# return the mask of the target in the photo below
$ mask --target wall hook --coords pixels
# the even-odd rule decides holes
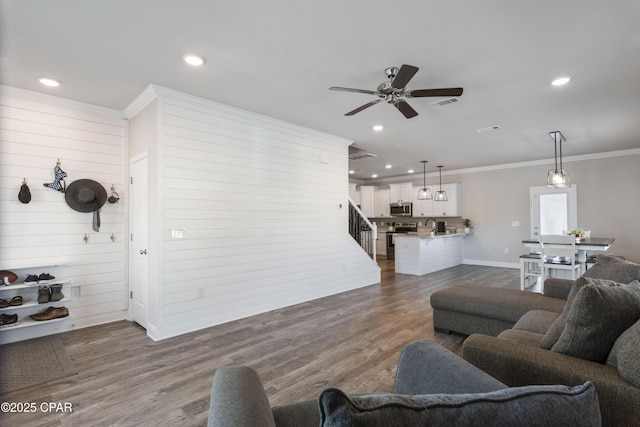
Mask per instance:
[[[112,185],[111,188],[111,195],[108,199],[109,204],[113,204],[118,203],[119,199],[120,198],[118,193],[115,190],[115,185]]]
[[[86,245],[88,243],[89,237],[87,234],[85,234],[83,239]]]
[[[112,242],[116,243],[115,242],[115,238],[116,239],[114,232],[113,234],[112,232],[111,237]]]

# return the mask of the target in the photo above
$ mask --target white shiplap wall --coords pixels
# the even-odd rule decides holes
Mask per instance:
[[[126,318],[128,279],[127,241],[128,217],[126,212],[128,164],[127,128],[123,113],[5,86],[0,86],[0,236],[0,268],[18,272],[22,281],[26,275],[48,272],[59,278],[70,278],[73,283],[64,287],[64,293],[76,295],[65,304],[70,310],[70,319],[60,322],[48,322],[34,327],[0,330],[0,344]],[[108,192],[113,184],[121,198],[118,204],[105,204],[101,212],[102,226],[98,234],[91,229],[92,216],[74,211],[65,203],[64,194],[44,187],[43,183],[53,182],[53,169],[58,159],[68,176],[65,180],[68,185],[75,180],[84,178],[97,180]],[[20,203],[17,197],[23,178],[27,181],[33,198],[29,204]],[[3,311],[8,314],[18,313],[20,318],[43,310],[43,305],[28,309]],[[16,292],[26,299],[36,296],[25,291]],[[88,234],[88,244],[82,239]]]
[[[149,158],[157,156],[159,176],[149,178],[158,182],[159,190],[150,196],[150,207],[162,217],[156,232],[163,236],[156,250],[150,250],[151,264],[159,266],[159,283],[150,285],[150,300],[158,300],[160,306],[156,322],[149,327],[149,335],[156,340],[262,312],[379,282],[380,270],[347,233],[348,160],[346,151],[350,141],[152,85],[140,98],[157,102],[158,122],[154,128],[159,130],[157,145]],[[186,240],[171,239],[171,228],[186,229]],[[136,121],[132,112],[132,134]]]

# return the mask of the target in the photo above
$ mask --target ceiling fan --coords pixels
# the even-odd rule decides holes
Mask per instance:
[[[407,119],[417,116],[419,114],[404,100],[408,98],[431,97],[452,97],[459,96],[463,93],[463,88],[448,88],[430,89],[406,90],[406,86],[420,68],[404,64],[399,69],[396,67],[390,67],[385,69],[385,73],[389,80],[378,85],[376,91],[339,87],[330,87],[329,90],[363,93],[377,96],[379,98],[361,106],[345,114],[345,116],[352,116],[374,105],[384,101],[395,106]]]

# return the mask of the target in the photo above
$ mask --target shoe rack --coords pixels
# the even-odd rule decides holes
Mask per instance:
[[[58,307],[63,306],[65,302],[70,300],[71,290],[69,286],[71,279],[58,278],[42,281],[24,282],[25,274],[20,274],[18,281],[8,285],[0,284],[0,298],[9,301],[16,296],[22,296],[22,304],[18,305],[0,308],[0,314],[13,315],[18,314],[18,323],[6,325],[0,328],[0,333],[5,331],[28,327],[33,327],[65,320],[70,318],[71,314],[66,317],[48,320],[38,321],[31,319],[30,316],[42,312],[48,308],[53,306]],[[38,303],[38,292],[39,286],[49,286],[58,284],[62,286],[62,292],[64,296],[61,300],[44,303]],[[42,267],[30,269],[34,271],[43,269]]]

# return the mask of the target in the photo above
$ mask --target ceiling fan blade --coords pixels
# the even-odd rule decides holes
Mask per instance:
[[[340,87],[330,87],[329,90],[341,91],[350,92],[362,93],[374,95],[378,94],[375,91],[359,89]]]
[[[407,102],[403,101],[399,101],[394,104],[397,109],[408,119],[417,116],[418,114]]]
[[[462,95],[463,91],[463,88],[441,88],[439,89],[426,89],[407,91],[404,96],[415,98],[418,97],[453,97]]]
[[[417,72],[419,68],[409,65],[402,65],[397,74],[392,81],[391,86],[396,89],[403,89],[412,78]]]
[[[379,99],[374,101],[373,101],[363,105],[345,114],[345,116],[351,116],[356,114],[384,100],[380,99]]]

